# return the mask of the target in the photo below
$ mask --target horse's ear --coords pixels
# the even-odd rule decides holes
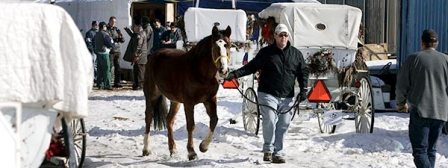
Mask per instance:
[[[214,38],[219,37],[219,31],[217,27],[218,26],[213,26],[212,33],[212,37]]]
[[[225,31],[224,34],[226,37],[230,37],[231,33],[231,29],[230,26],[228,26]]]

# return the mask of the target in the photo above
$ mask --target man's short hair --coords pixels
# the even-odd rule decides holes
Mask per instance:
[[[423,31],[421,38],[423,45],[425,45],[427,47],[436,47],[438,42],[438,34],[433,30],[431,29],[427,29]]]
[[[102,29],[108,24],[104,22],[100,22],[99,24],[99,28]]]
[[[133,19],[134,24],[137,25],[142,25],[142,17],[140,16],[134,16]]]
[[[151,22],[150,21],[149,17],[145,16],[142,17],[142,22],[143,24],[147,24]]]
[[[98,25],[98,21],[92,21],[91,25],[94,26]]]
[[[422,38],[421,36],[423,42],[428,43],[433,43],[438,41],[438,36],[436,32],[434,30],[430,29],[427,29],[423,31],[422,36]]]
[[[117,19],[116,18],[115,16],[111,16],[109,19],[109,21],[113,19]]]
[[[159,19],[154,19],[154,23],[157,22],[161,23]]]

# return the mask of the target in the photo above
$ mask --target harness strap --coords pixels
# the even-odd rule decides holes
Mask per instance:
[[[230,63],[230,57],[223,55],[220,56],[214,60],[214,63],[218,68],[217,64],[218,65],[219,58],[220,59],[223,57],[227,58],[227,59]]]

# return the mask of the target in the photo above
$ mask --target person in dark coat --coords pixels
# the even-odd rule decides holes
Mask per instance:
[[[95,49],[94,46],[95,42],[94,41],[95,34],[98,32],[99,26],[98,21],[92,21],[91,27],[92,26],[90,30],[86,32],[85,39],[86,44],[88,49],[92,56],[93,67],[94,71],[94,81],[96,81],[97,75],[96,57],[96,55],[94,49]]]
[[[126,31],[131,37],[130,43],[128,45],[127,50],[125,54],[125,60],[129,62],[133,65],[133,84],[132,89],[134,90],[138,90],[142,89],[143,85],[145,69],[145,65],[147,62],[148,49],[147,40],[146,34],[141,25],[142,24],[141,19],[137,18],[134,18],[134,24],[132,27],[132,32],[129,28],[125,28]]]
[[[166,31],[166,29],[165,27],[161,25],[160,20],[156,19],[154,22],[153,43],[153,45],[151,49],[151,53],[153,53],[157,51],[157,50],[161,48],[161,38],[162,34]]]
[[[110,61],[109,54],[110,50],[113,46],[113,41],[112,39],[107,32],[106,22],[100,22],[99,27],[99,32],[95,34],[94,40],[95,42],[95,52],[98,58],[97,63],[98,72],[97,85],[100,89],[112,90],[111,86],[111,82]]]
[[[397,76],[396,96],[397,106],[397,111],[410,112],[409,131],[409,136],[412,147],[412,154],[414,158],[414,162],[417,168],[434,168],[435,164],[437,150],[436,145],[444,124],[448,119],[448,56],[436,50],[438,43],[438,37],[437,33],[430,29],[423,31],[421,38],[422,50],[409,56],[401,67]]]
[[[124,40],[123,35],[120,30],[116,26],[116,17],[112,16],[111,16],[108,23],[107,28],[109,34],[113,40],[114,44],[114,45],[110,52],[110,60],[112,61],[114,69],[114,82],[113,87],[117,87],[118,88],[123,86],[120,84],[121,78],[121,68],[119,62],[119,61],[121,54],[120,47],[120,43],[124,43]]]
[[[177,28],[175,23],[173,21],[170,25],[170,30],[165,31],[162,35],[161,40],[161,47],[164,48],[176,48],[176,45],[177,41],[183,40],[181,32],[181,30]]]
[[[285,111],[291,108],[292,100],[294,96],[294,87],[296,78],[300,88],[300,92],[297,96],[296,101],[302,101],[306,99],[306,90],[308,78],[308,69],[302,54],[299,50],[291,45],[288,39],[290,35],[288,28],[284,24],[280,24],[275,28],[274,43],[260,50],[255,58],[242,67],[229,73],[225,79],[228,80],[241,77],[247,75],[260,71],[258,91],[258,97],[259,103],[270,107],[260,106],[260,110],[263,117],[262,124],[264,144],[262,151],[264,152],[263,161],[272,161],[272,163],[286,163],[282,153],[284,137],[287,131],[291,121],[292,111]]]

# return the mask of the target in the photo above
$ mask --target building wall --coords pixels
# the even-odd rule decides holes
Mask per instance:
[[[401,17],[399,45],[399,51],[398,60],[399,64],[403,63],[406,59],[411,53],[419,51],[421,49],[420,44],[420,40],[423,30],[430,28],[435,30],[439,36],[439,45],[437,49],[438,50],[445,53],[448,53],[448,18],[447,20],[448,12],[448,1],[444,0],[427,0],[423,1],[419,0],[402,0],[401,9]]]

